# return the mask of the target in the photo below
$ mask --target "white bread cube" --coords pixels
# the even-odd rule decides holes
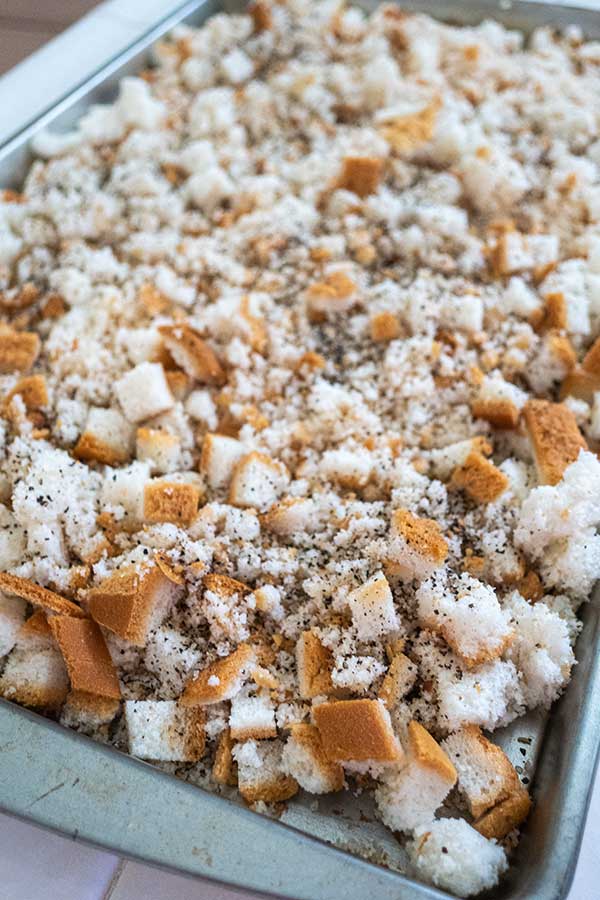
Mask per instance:
[[[556,388],[575,367],[577,362],[577,355],[568,338],[554,331],[549,331],[543,338],[527,367],[525,374],[530,386],[536,394],[544,394]]]
[[[460,679],[445,668],[441,668],[438,677],[437,691],[439,703],[438,721],[441,728],[453,731],[465,724],[476,724],[488,730],[493,730],[506,719],[511,709],[516,708],[523,702],[522,691],[517,670],[513,662],[497,659],[471,670],[462,671]]]
[[[290,734],[284,748],[282,756],[282,766],[285,772],[293,777],[304,790],[314,794],[323,794],[341,790],[344,785],[344,774],[343,767],[338,763],[330,761],[325,753],[318,729],[313,725],[300,723],[292,725]]]
[[[27,605],[23,599],[14,596],[10,596],[0,592],[0,657],[3,657],[11,651],[15,645],[19,631],[25,620]]]
[[[449,579],[445,570],[434,575],[420,586],[416,593],[419,619],[423,625],[442,634],[447,642],[468,667],[472,667],[501,656],[514,636],[507,614],[501,608],[493,588],[464,573],[460,576]]]
[[[139,427],[136,434],[136,458],[141,461],[149,462],[152,474],[164,474],[176,471],[179,467],[181,462],[181,440],[179,436],[159,429]]]
[[[248,688],[238,692],[232,699],[229,723],[231,736],[234,741],[261,740],[278,736],[275,718],[275,708],[268,691],[260,691],[254,694]]]
[[[521,389],[504,379],[498,372],[495,376],[485,376],[471,407],[474,417],[486,420],[495,427],[505,429],[517,428],[521,410],[527,400],[527,394]]]
[[[394,607],[393,595],[386,577],[383,573],[378,573],[358,588],[350,592],[347,601],[351,611],[353,623],[360,640],[368,641],[376,639],[399,628],[400,623]]]
[[[482,437],[476,437],[453,443],[441,448],[431,450],[431,462],[434,476],[444,481],[449,479],[455,469],[463,465],[471,453],[478,451],[486,455],[490,453],[492,449],[488,442]]]
[[[240,793],[248,804],[261,801],[267,803],[282,802],[297,794],[298,785],[295,779],[284,771],[282,761],[283,745],[281,741],[249,741],[235,745],[232,752],[238,768],[238,787]]]
[[[316,515],[315,503],[311,498],[290,497],[282,500],[270,508],[261,518],[261,523],[266,530],[274,534],[285,536],[290,536],[308,530],[315,521]]]
[[[71,690],[67,696],[66,700],[61,712],[60,723],[65,726],[88,732],[107,731],[102,727],[108,725],[113,721],[120,709],[120,701],[114,698],[106,697],[81,691]]]
[[[141,759],[170,762],[194,762],[201,758],[204,752],[205,744],[204,715],[202,709],[184,709],[174,701],[146,701],[130,700],[125,702],[125,719],[127,728],[129,751],[132,755]]]
[[[166,626],[162,626],[151,633],[144,654],[144,662],[147,669],[158,677],[161,687],[161,691],[168,691],[171,696],[175,697],[179,695],[189,674],[198,664],[201,658],[201,653],[197,648],[193,647],[181,632]]]
[[[456,770],[448,757],[427,731],[417,721],[411,721],[408,726],[406,763],[397,769],[391,769],[384,774],[375,795],[378,809],[383,822],[394,831],[410,831],[431,821],[439,807],[456,782],[457,776]]]
[[[53,711],[60,709],[68,693],[69,681],[62,655],[57,649],[50,648],[33,651],[26,649],[17,648],[8,656],[4,670],[0,680],[0,695],[11,701],[38,709]]]
[[[392,515],[386,567],[389,574],[398,575],[403,581],[422,580],[428,577],[445,562],[448,552],[448,545],[436,521],[432,519],[415,516],[406,509],[396,509]]]
[[[200,470],[205,476],[210,490],[220,490],[229,484],[236,465],[246,452],[243,444],[234,438],[223,435],[208,433],[204,438],[200,463]]]
[[[74,455],[78,458],[85,461],[96,461],[113,466],[121,465],[130,459],[133,447],[134,430],[131,424],[117,409],[92,407],[89,411],[84,429],[74,449]]]
[[[162,365],[158,363],[142,362],[120,378],[114,385],[115,392],[126,418],[134,424],[164,412],[172,407],[175,401],[169,388]]]
[[[508,867],[505,851],[494,842],[483,837],[463,819],[451,819],[447,818],[435,821],[416,831],[414,840],[409,849],[411,860],[419,877],[460,897],[470,897],[495,886]]]
[[[101,493],[101,504],[105,507],[109,507],[111,511],[120,509],[124,511],[125,517],[134,523],[143,521],[144,511],[144,492],[145,486],[150,477],[150,466],[148,462],[136,461],[125,467],[107,471],[105,475]]]
[[[191,392],[185,400],[184,407],[187,414],[193,419],[204,423],[208,428],[213,429],[217,427],[218,419],[216,407],[212,399],[210,391],[206,389],[198,389]]]
[[[267,584],[256,589],[252,594],[254,601],[256,610],[268,616],[276,621],[281,621],[284,617],[285,611],[281,601],[281,593],[279,589],[272,585]]]
[[[284,465],[261,453],[253,452],[242,457],[236,465],[231,480],[229,495],[229,502],[236,506],[256,508],[260,511],[264,511],[273,505],[287,486],[289,481],[289,473]]]

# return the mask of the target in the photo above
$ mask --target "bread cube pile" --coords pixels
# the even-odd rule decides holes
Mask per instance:
[[[21,189],[0,192],[0,695],[206,787],[275,813],[298,793],[370,792],[378,818],[406,845],[415,875],[459,896],[471,896],[498,883],[531,806],[528,752],[511,763],[494,732],[533,709],[548,709],[564,690],[574,665],[579,606],[590,598],[600,565],[600,52],[576,30],[537,29],[530,40],[493,22],[458,29],[383,3],[370,15],[330,0],[254,0],[243,14],[216,14],[200,28],[180,26],[155,48],[146,70],[122,80],[114,103],[91,107],[71,133],[39,133],[32,146],[35,157]]]

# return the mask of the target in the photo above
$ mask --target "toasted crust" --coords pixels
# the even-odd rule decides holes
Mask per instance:
[[[447,755],[424,727],[413,719],[408,726],[408,744],[410,756],[422,766],[436,773],[451,786],[457,781],[456,769]]]
[[[77,715],[89,718],[96,724],[100,725],[109,723],[114,719],[118,712],[120,707],[120,702],[118,699],[99,695],[77,690],[71,690],[67,696],[66,701],[66,705],[71,713]]]
[[[47,639],[54,642],[54,636],[50,627],[45,611],[42,609],[36,609],[33,613],[23,624],[19,630],[18,635],[19,639],[26,639],[32,637]]]
[[[543,321],[541,326],[541,330],[555,329],[558,330],[566,330],[568,325],[567,304],[564,294],[561,292],[553,292],[546,295],[546,301]]]
[[[443,563],[448,554],[448,545],[436,521],[428,518],[414,516],[408,509],[396,509],[392,516],[392,531],[403,537],[408,547],[420,556],[434,563],[439,564]]]
[[[197,487],[189,483],[172,482],[161,480],[145,484],[144,492],[144,521],[152,523],[170,522],[182,526],[189,526],[196,516],[200,500],[200,493]]]
[[[488,460],[478,451],[471,451],[463,464],[455,469],[449,483],[451,488],[462,490],[474,501],[480,503],[488,503],[493,501],[502,494],[509,484],[507,476]]]
[[[560,481],[566,467],[577,459],[581,449],[587,449],[587,444],[578,427],[573,413],[566,406],[542,400],[531,400],[524,406],[524,421],[532,446],[540,483],[553,485]]]
[[[381,685],[378,696],[383,702],[388,710],[392,710],[412,687],[416,679],[417,668],[404,653],[398,652],[392,659],[388,670]]]
[[[341,790],[344,786],[344,769],[339,763],[331,761],[325,751],[319,730],[316,726],[306,723],[293,724],[290,730],[292,739],[310,755],[314,767],[318,770],[321,777],[327,784],[327,792],[335,792]]]
[[[272,15],[270,7],[265,0],[256,0],[248,6],[248,13],[252,18],[254,25],[254,29],[257,34],[272,28]]]
[[[409,152],[431,139],[436,119],[441,103],[436,99],[418,112],[396,117],[383,123],[381,130],[384,137],[394,150],[399,153]]]
[[[582,362],[582,367],[585,371],[595,375],[600,376],[600,338],[599,336],[588,350]]]
[[[381,180],[383,168],[383,160],[376,157],[346,157],[343,162],[342,169],[336,186],[354,193],[362,199],[376,192]]]
[[[59,615],[50,618],[50,626],[61,650],[73,689],[108,698],[120,699],[121,693],[117,674],[99,626],[92,620]]]
[[[59,678],[55,677],[50,683],[37,683],[29,679],[11,681],[7,666],[0,679],[0,695],[11,701],[24,706],[49,712],[58,712],[63,705],[68,693],[68,678],[64,668]],[[57,650],[46,651],[53,654],[63,667],[63,662]],[[32,654],[28,659],[33,661],[36,654]]]
[[[570,396],[580,399],[591,405],[594,401],[594,394],[600,391],[600,373],[589,371],[582,368],[577,367],[567,374],[562,383],[560,389],[559,397],[561,401]]]
[[[385,311],[375,314],[370,321],[370,331],[371,339],[375,342],[388,342],[397,338],[401,335],[402,331],[400,324],[396,316],[390,312]]]
[[[167,383],[172,394],[176,400],[180,401],[184,400],[191,388],[193,381],[189,374],[183,371],[177,369],[175,370],[169,370],[165,371],[165,375]]]
[[[391,762],[400,761],[403,757],[403,752],[399,743],[393,732],[387,711],[381,701],[366,699],[358,700],[342,700],[320,704],[313,709],[314,718],[321,737],[326,755],[331,761],[362,761]]]
[[[239,783],[239,791],[246,802],[250,804],[261,801],[267,803],[272,803],[283,802],[294,796],[298,791],[298,785],[294,778],[288,775],[281,774],[270,777],[261,782],[245,783]]]
[[[327,696],[335,692],[331,677],[333,666],[333,656],[330,650],[323,645],[316,634],[312,631],[305,631],[300,635],[296,647],[296,661],[300,698],[305,699],[310,699],[317,696]]]
[[[158,565],[152,565],[142,572],[137,572],[133,570],[117,572],[104,581],[99,587],[91,589],[87,594],[90,614],[97,622],[137,646],[145,646],[148,626],[157,603],[173,598],[178,586],[165,576]]]
[[[511,401],[506,399],[475,399],[471,406],[471,410],[474,417],[487,421],[495,427],[503,429],[513,429],[517,427],[520,417],[520,412],[516,405]]]
[[[203,577],[203,588],[225,598],[229,598],[236,594],[241,597],[251,592],[250,588],[241,582],[226,575],[210,573]]]
[[[521,785],[514,793],[491,809],[473,823],[473,827],[481,834],[488,839],[502,840],[511,831],[522,824],[528,816],[531,806],[531,799],[526,789]]]
[[[217,743],[212,771],[212,777],[218,783],[224,785],[233,786],[237,786],[237,768],[232,755],[233,741],[228,727],[220,733]]]
[[[125,449],[117,448],[96,436],[91,432],[84,431],[81,435],[72,453],[77,459],[85,461],[96,461],[100,463],[112,466],[117,466],[128,461],[130,457],[129,452]]]
[[[185,323],[162,326],[158,329],[168,350],[176,361],[184,370],[191,377],[203,383],[210,384],[222,384],[225,380],[225,373],[214,351],[200,336],[195,330]]]
[[[183,707],[190,707],[200,705],[210,705],[231,699],[241,688],[245,679],[250,673],[250,668],[255,659],[254,649],[250,645],[242,644],[228,656],[213,663],[202,670],[188,681],[179,702]]]
[[[35,584],[27,579],[7,573],[0,573],[0,590],[19,597],[37,606],[61,615],[79,617],[85,617],[84,611],[74,603],[47,589]]]
[[[151,457],[156,453],[167,452],[179,447],[181,442],[177,436],[165,431],[144,427],[138,427],[136,434],[136,455],[138,459],[142,459]]]
[[[179,569],[174,568],[166,554],[166,553],[160,551],[155,553],[154,558],[155,563],[168,580],[172,583],[178,585],[184,585],[185,580]]]
[[[554,331],[550,331],[547,337],[548,344],[553,356],[557,359],[567,372],[571,371],[577,364],[577,355],[570,340],[565,336]]]
[[[7,395],[4,402],[8,405],[15,396],[19,395],[22,399],[25,406],[28,411],[37,410],[47,405],[48,401],[48,391],[45,377],[42,375],[32,375],[21,378],[14,387]]]
[[[41,346],[40,338],[36,333],[24,332],[19,332],[9,327],[3,326],[0,330],[0,373],[5,374],[17,371],[26,373],[30,371],[39,354]]]
[[[544,589],[541,581],[536,572],[530,569],[514,586],[525,599],[531,602],[536,602],[542,598],[544,594]]]

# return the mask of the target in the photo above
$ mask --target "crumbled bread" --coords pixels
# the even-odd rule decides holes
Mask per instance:
[[[471,451],[462,466],[455,469],[450,480],[450,487],[464,491],[471,499],[478,503],[490,503],[497,499],[506,489],[509,483],[506,475],[478,451]]]
[[[174,399],[169,388],[162,365],[158,363],[142,362],[127,373],[115,383],[114,389],[125,416],[131,423],[137,423],[158,415],[172,408],[174,403]]]
[[[139,427],[136,434],[136,456],[138,460],[149,462],[153,473],[164,474],[175,471],[179,467],[181,459],[181,440],[179,436],[162,430],[144,427]]]
[[[582,448],[587,450],[587,445],[578,427],[573,413],[563,404],[557,404],[542,400],[531,400],[524,406],[524,421],[531,444],[540,483],[554,485],[560,480],[567,466],[576,460]]]
[[[472,412],[474,416],[485,420],[497,428],[508,429],[516,428],[518,424],[521,410],[527,399],[527,394],[523,391],[500,377],[490,377],[486,376],[483,381],[476,397],[471,406]]]
[[[336,187],[352,192],[362,199],[377,191],[383,172],[383,160],[375,157],[346,157],[343,161],[341,172],[337,181]]]
[[[261,525],[268,531],[281,536],[289,536],[308,530],[315,517],[315,503],[309,498],[292,498],[285,498],[271,507],[268,511],[261,516]]]
[[[150,632],[160,626],[170,610],[179,592],[179,586],[165,576],[158,565],[152,565],[138,572],[134,570],[116,571],[99,586],[88,591],[87,600],[90,614],[99,624],[137,646],[145,646]]]
[[[175,701],[137,700],[127,700],[124,705],[125,719],[128,737],[129,751],[132,755],[142,759],[167,762],[195,762],[203,756],[205,748],[204,710],[200,709],[183,709]]]
[[[64,705],[62,709],[60,721],[62,725],[79,729],[89,729],[95,731],[103,726],[107,726],[114,720],[120,709],[120,700],[76,690],[71,690],[68,694]]]
[[[285,773],[282,767],[283,744],[279,741],[257,741],[251,740],[234,746],[233,755],[238,767],[238,785],[240,793],[248,804],[259,802],[270,803],[282,802],[289,799],[298,792],[298,784],[293,777]]]
[[[326,702],[313,708],[315,723],[319,731],[326,755],[331,761],[366,761],[378,763],[399,762],[403,759],[403,751],[393,731],[388,711],[381,701],[366,699]]]
[[[25,406],[28,411],[39,410],[47,405],[49,399],[46,378],[42,375],[32,375],[21,378],[4,399],[7,406],[15,396],[20,396]]]
[[[38,334],[34,333],[14,330],[3,324],[0,328],[0,374],[8,374],[14,372],[29,372],[33,366],[40,352],[41,342]]]
[[[255,650],[247,644],[241,644],[235,651],[228,656],[218,660],[194,675],[187,683],[180,699],[181,706],[210,705],[231,699],[240,691],[250,674],[255,661]]]
[[[357,284],[343,271],[335,271],[330,274],[322,281],[311,283],[306,292],[306,299],[310,310],[314,313],[323,315],[339,313],[347,311],[356,303],[358,296]]]
[[[473,826],[480,834],[489,839],[502,840],[514,829],[520,826],[526,819],[531,808],[531,799],[526,789],[520,783],[515,792],[482,815],[479,819],[474,821]]]
[[[127,462],[131,456],[133,440],[133,430],[130,424],[124,416],[116,410],[99,408],[94,407],[90,409],[84,429],[74,449],[74,454],[79,460],[94,461],[114,466]]]
[[[287,485],[289,478],[289,474],[283,464],[276,462],[268,456],[257,452],[252,452],[241,458],[235,466],[231,480],[229,492],[229,502],[235,506],[255,508],[263,512],[274,504]]]
[[[234,472],[236,465],[246,453],[245,449],[242,443],[234,438],[223,435],[207,433],[204,438],[200,462],[200,470],[206,477],[208,485],[212,490],[218,490],[228,485]]]
[[[291,726],[290,735],[283,750],[282,759],[282,766],[285,772],[290,775],[297,781],[301,788],[313,794],[321,794],[335,792],[341,790],[344,785],[344,774],[343,767],[338,763],[330,761],[325,752],[318,729],[312,724],[299,723]]]
[[[13,595],[27,601],[33,605],[61,615],[85,617],[85,614],[81,608],[74,603],[49,590],[38,585],[27,579],[7,573],[0,573],[0,591]]]
[[[60,652],[52,648],[33,650],[29,648],[15,648],[8,657],[0,681],[0,695],[11,701],[30,707],[51,711],[59,710],[67,696],[69,685],[68,675]]]
[[[323,695],[327,696],[334,692],[334,688],[331,675],[333,667],[333,655],[329,649],[324,646],[317,635],[312,631],[303,631],[298,640],[296,646],[296,663],[300,698],[309,699]]]
[[[252,693],[250,689],[241,689],[232,697],[229,724],[232,739],[236,741],[259,740],[276,737],[277,731],[275,720],[275,708],[268,692],[260,689],[257,693]]]
[[[411,831],[431,821],[439,807],[456,782],[457,774],[452,762],[423,726],[413,720],[408,725],[405,764],[399,768],[390,770],[383,775],[375,795],[379,814],[386,825],[395,831]]]
[[[512,764],[501,748],[489,741],[476,725],[467,725],[452,734],[442,742],[442,747],[456,767],[458,774],[458,787],[465,796],[471,813],[476,819],[521,788],[519,778]]]
[[[394,607],[393,596],[388,581],[383,573],[378,573],[358,588],[350,592],[347,601],[352,614],[352,619],[359,639],[367,641],[373,640],[399,628],[399,620]]]
[[[448,554],[448,545],[436,521],[428,518],[419,518],[406,509],[396,509],[392,515],[390,534],[391,538],[388,548],[388,557],[386,565],[390,574],[399,575],[405,582],[414,579],[423,580],[443,564]]]
[[[185,323],[169,326],[161,326],[159,330],[165,345],[175,361],[186,373],[196,380],[208,384],[222,384],[225,379],[225,373],[216,355],[212,349],[199,335],[195,330]]]
[[[381,123],[381,130],[385,139],[396,152],[402,154],[411,152],[431,139],[440,105],[437,98],[420,108],[406,111],[401,108],[396,111],[395,109],[381,110],[375,117],[375,121]]]
[[[438,887],[461,897],[469,897],[495,886],[508,866],[505,851],[494,842],[486,839],[464,820],[446,818],[435,821],[417,830],[408,851],[418,876]]]
[[[27,606],[24,600],[15,596],[11,596],[0,593],[0,658],[3,657],[11,651],[15,645],[19,633],[25,620]]]
[[[164,699],[170,699],[180,696],[185,682],[194,668],[199,664],[202,654],[181,632],[163,625],[151,633],[144,652],[144,662],[147,670],[155,675],[160,682]]]
[[[49,622],[66,664],[72,689],[107,698],[120,700],[121,692],[118,677],[100,628],[94,621],[58,615],[52,617]]]
[[[398,652],[392,659],[379,691],[378,698],[382,700],[388,710],[393,710],[407,693],[411,690],[417,680],[418,668],[404,653]]]
[[[156,480],[148,483],[144,490],[144,521],[152,523],[170,522],[182,526],[189,526],[197,515],[200,498],[200,492],[197,487],[189,483],[183,483],[161,480]]]
[[[478,452],[487,457],[492,451],[492,447],[484,437],[476,437],[456,442],[435,450],[431,451],[431,459],[434,476],[443,480],[449,479],[455,469],[463,466],[470,454]]]
[[[441,633],[446,641],[469,668],[475,667],[502,655],[514,637],[514,633],[508,622],[508,618],[499,603],[493,588],[464,573],[449,581],[445,572],[441,572],[422,584],[416,592],[419,618],[426,627]]]
[[[217,743],[212,771],[212,778],[219,784],[231,786],[236,786],[238,781],[236,766],[233,759],[232,750],[234,745],[231,736],[229,728],[225,728],[220,734]]]
[[[402,330],[399,321],[395,315],[387,310],[376,314],[371,317],[370,324],[370,335],[372,340],[377,343],[384,342],[388,342],[400,337]]]

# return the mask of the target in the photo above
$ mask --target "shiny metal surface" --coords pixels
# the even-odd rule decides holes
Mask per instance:
[[[278,896],[305,900],[408,900],[449,896],[399,874],[406,864],[404,851],[387,830],[371,819],[369,805],[324,796],[317,805],[301,798],[291,803],[279,822],[274,822],[79,735],[4,701],[0,701],[0,809],[85,841],[179,871]],[[489,896],[501,900],[561,900],[566,896],[575,867],[600,743],[600,590],[583,610],[585,628],[577,643],[578,664],[569,687],[549,717],[533,712],[496,735],[514,762],[532,782],[535,804],[507,879]],[[146,65],[151,45],[179,22],[199,23],[218,8],[239,9],[243,3],[191,0],[181,6],[81,84],[68,89],[61,100],[33,122],[24,108],[19,129],[0,148],[0,187],[18,187],[31,160],[28,145],[33,135],[44,127],[67,130],[92,102],[105,102],[114,96],[119,78]],[[401,7],[426,12],[458,24],[472,24],[491,17],[526,32],[541,24],[580,24],[588,38],[600,38],[600,13],[589,8],[528,2],[473,0],[459,5],[443,0],[402,0]],[[373,9],[376,0],[364,0],[360,5]]]

